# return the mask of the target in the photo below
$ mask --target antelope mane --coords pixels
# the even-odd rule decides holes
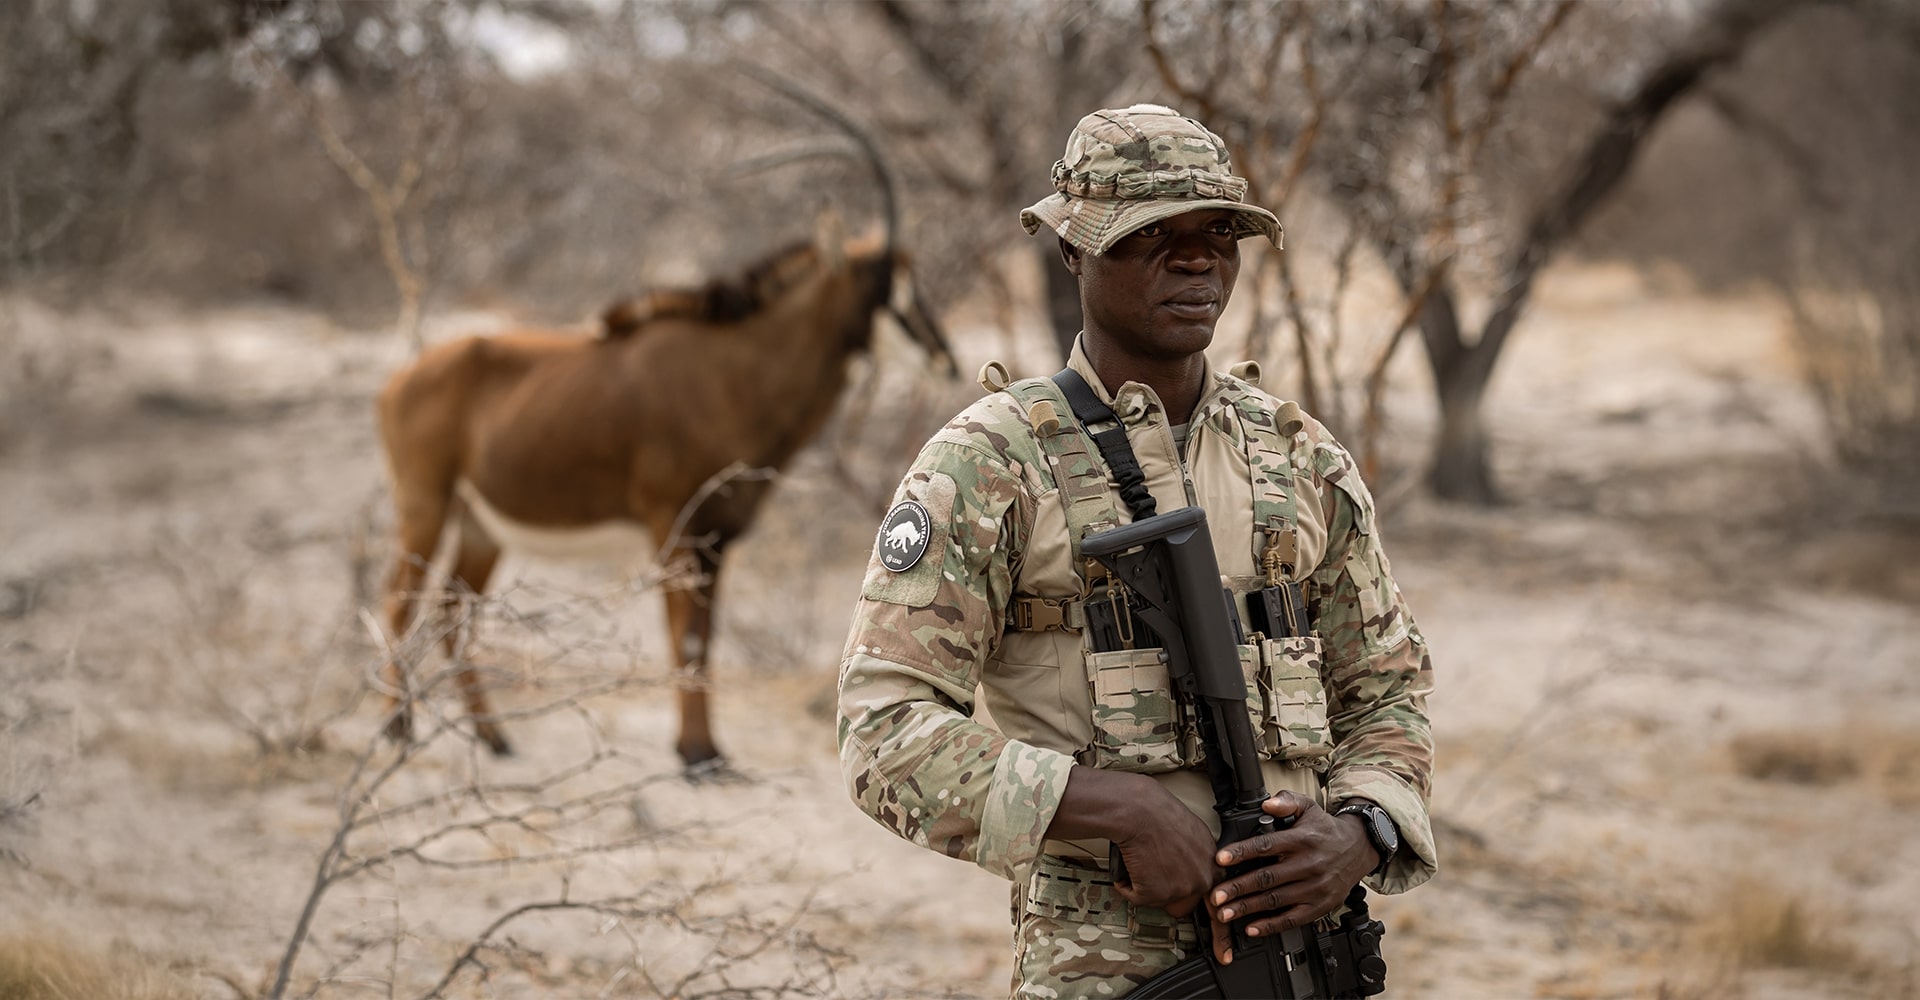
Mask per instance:
[[[717,323],[737,322],[758,314],[785,293],[818,272],[825,258],[821,248],[811,241],[797,241],[754,262],[737,275],[711,279],[701,286],[657,288],[614,303],[601,313],[602,336],[611,339],[629,336],[658,320],[675,319]]]

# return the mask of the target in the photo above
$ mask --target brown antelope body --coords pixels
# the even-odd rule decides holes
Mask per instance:
[[[395,635],[403,635],[415,616],[426,569],[445,530],[458,526],[445,602],[483,592],[504,548],[520,528],[548,536],[614,527],[645,532],[663,559],[694,559],[697,583],[666,591],[669,637],[677,665],[680,730],[675,749],[689,767],[719,757],[709,722],[707,659],[721,559],[728,543],[748,528],[771,484],[765,479],[736,481],[691,505],[709,482],[732,466],[779,470],[821,428],[846,385],[848,357],[870,345],[877,310],[891,309],[909,336],[953,368],[952,358],[938,327],[913,298],[898,310],[888,304],[905,265],[894,248],[891,185],[880,170],[888,223],[877,238],[825,240],[772,256],[733,285],[661,295],[608,310],[602,338],[531,331],[470,338],[435,346],[391,378],[378,400],[380,432],[392,478],[401,551],[387,582],[387,615]],[[498,754],[510,752],[470,666],[457,674],[478,735]],[[411,732],[410,704],[392,694],[390,733],[403,738]],[[386,674],[392,692],[405,692],[397,664]],[[871,143],[856,133],[878,169]]]

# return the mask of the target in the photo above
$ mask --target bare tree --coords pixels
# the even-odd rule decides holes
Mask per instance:
[[[1883,98],[1920,87],[1920,16],[1907,5],[1859,2],[1817,5],[1756,44],[1751,56],[1703,87],[1702,127],[1667,133],[1648,152],[1647,170],[1629,183],[1622,205],[1602,213],[1581,239],[1581,252],[1684,262],[1702,285],[1712,289],[1760,281],[1785,298],[1804,379],[1826,418],[1828,436],[1816,453],[1815,486],[1832,515],[1901,521],[1914,518],[1920,438],[1920,335],[1912,261],[1920,249],[1906,221],[1920,205],[1920,189],[1906,167],[1920,151],[1920,126],[1911,103]]]
[[[1625,177],[1641,144],[1662,116],[1717,70],[1736,62],[1754,38],[1804,3],[1794,0],[1719,3],[1686,20],[1671,15],[1681,40],[1633,65],[1625,92],[1590,116],[1596,120],[1567,154],[1539,168],[1542,183],[1501,189],[1483,153],[1500,133],[1546,124],[1519,120],[1509,112],[1527,74],[1573,19],[1617,17],[1606,8],[1525,4],[1461,5],[1435,0],[1424,9],[1405,4],[1307,5],[1253,13],[1239,7],[1159,18],[1150,3],[1142,11],[1151,51],[1175,47],[1181,58],[1156,58],[1169,88],[1214,117],[1251,173],[1264,168],[1262,151],[1286,148],[1294,153],[1267,199],[1283,205],[1303,174],[1340,210],[1393,275],[1405,299],[1400,320],[1384,339],[1366,373],[1370,420],[1377,428],[1380,379],[1406,328],[1419,330],[1437,390],[1440,425],[1428,474],[1429,485],[1441,497],[1483,504],[1496,500],[1481,409],[1495,363],[1527,304],[1535,277]],[[1312,335],[1290,280],[1281,291],[1301,356],[1304,399],[1320,402]],[[1464,272],[1481,271],[1493,289],[1486,319],[1470,337],[1461,320]],[[1183,77],[1174,65],[1208,67],[1197,80]],[[1326,408],[1338,424],[1344,411],[1336,401]],[[1241,40],[1239,58],[1220,38]],[[1264,38],[1275,54],[1255,59]]]
[[[912,4],[889,0],[872,0],[891,34],[911,56],[938,96],[930,112],[941,119],[964,124],[984,162],[973,163],[975,178],[948,167],[941,172],[948,191],[971,204],[1001,232],[1019,209],[1048,193],[1043,165],[1058,157],[1060,140],[1079,117],[1107,102],[1126,80],[1132,65],[1120,7],[1113,4],[1066,5],[1005,12],[966,3]],[[1077,281],[1054,259],[1050,240],[1041,241],[1048,317],[1060,355],[1064,358],[1081,326]],[[991,253],[999,243],[982,241],[968,249],[974,269],[998,282],[997,299],[1008,300]],[[1046,95],[1040,115],[1009,115],[1009,108],[1030,103],[1033,94]],[[924,146],[930,164],[951,156],[956,144],[950,141]]]
[[[1767,2],[1727,2],[1708,10],[1689,38],[1646,69],[1628,94],[1608,111],[1599,129],[1589,137],[1560,182],[1530,213],[1514,243],[1507,249],[1491,310],[1471,344],[1463,334],[1453,294],[1431,295],[1420,313],[1419,324],[1439,394],[1441,425],[1428,481],[1436,494],[1445,498],[1486,504],[1498,497],[1489,463],[1487,438],[1481,414],[1485,391],[1500,353],[1524,310],[1539,272],[1626,176],[1642,143],[1661,117],[1717,70],[1736,61],[1759,34],[1802,4],[1799,0],[1771,0]],[[1403,288],[1414,288],[1418,266],[1414,253],[1389,251],[1388,257]]]
[[[1633,165],[1673,110],[1699,97],[1782,163],[1793,155],[1778,110],[1739,91],[1745,52],[1807,6],[1846,11],[1911,50],[1920,32],[1906,5],[1888,0],[1715,0],[1702,4],[1451,3],[1446,0],[1200,5],[1108,0],[1078,4],[861,3],[798,8],[776,3],[649,5],[517,2],[394,6],[318,0],[183,0],[154,7],[32,0],[0,11],[0,39],[15,56],[0,73],[0,279],[143,254],[155,280],[302,298],[342,309],[396,295],[404,329],[442,293],[582,318],[650,276],[715,272],[756,256],[829,187],[827,165],[744,182],[723,167],[767,152],[779,117],[728,83],[729,61],[743,56],[778,66],[870,119],[905,178],[904,217],[937,306],[984,287],[1004,330],[1017,328],[1008,245],[1041,252],[1055,342],[1063,349],[1078,328],[1077,288],[1044,244],[1010,237],[1012,212],[1045,193],[1044,165],[1077,115],[1102,104],[1159,99],[1200,116],[1230,141],[1260,200],[1279,209],[1298,232],[1294,252],[1249,259],[1247,353],[1287,362],[1286,385],[1370,459],[1383,449],[1386,367],[1417,331],[1438,391],[1429,481],[1441,495],[1476,502],[1495,498],[1482,401],[1540,274],[1635,176]],[[570,55],[547,76],[514,77],[474,29],[483,16],[555,34]],[[1361,281],[1382,266],[1400,293],[1387,318],[1355,326]],[[247,209],[220,220],[176,195],[203,185],[236,189]],[[1819,170],[1823,149],[1802,139],[1800,173]],[[262,55],[274,73],[228,58],[237,44]],[[1849,192],[1829,180],[1813,205],[1842,205]],[[190,148],[195,133],[212,136],[213,153]]]
[[[467,113],[461,58],[449,36],[447,19],[435,10],[421,17],[408,8],[343,10],[332,21],[313,11],[303,21],[290,14],[255,27],[247,41],[246,56],[267,87],[297,108],[328,158],[363,197],[371,217],[378,254],[398,298],[396,329],[414,354],[420,351],[422,311],[432,267],[432,243],[426,231],[425,208],[437,194],[436,188],[457,166],[461,128]],[[354,146],[334,120],[348,108],[386,105],[397,109],[392,149],[379,158]],[[353,96],[370,69],[378,71],[382,105],[326,99],[325,94]],[[351,37],[353,57],[344,54],[340,39]],[[384,172],[375,159],[393,161]],[[302,28],[319,37],[309,42]]]
[[[0,8],[0,49],[9,54],[0,67],[0,283],[43,266],[103,253],[136,196],[146,137],[141,127],[140,104],[145,85],[159,72],[220,48],[242,20],[241,6],[206,0],[158,5],[89,4],[70,0],[25,0]]]

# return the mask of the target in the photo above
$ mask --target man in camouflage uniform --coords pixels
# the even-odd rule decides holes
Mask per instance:
[[[1356,882],[1393,894],[1427,881],[1437,866],[1426,806],[1432,749],[1423,701],[1432,684],[1427,648],[1391,578],[1368,494],[1349,455],[1318,423],[1256,388],[1257,368],[1211,371],[1203,354],[1238,275],[1238,239],[1258,235],[1281,245],[1278,220],[1249,203],[1218,136],[1166,107],[1139,105],[1084,117],[1052,173],[1056,192],[1020,215],[1029,234],[1048,226],[1080,287],[1085,324],[1068,363],[1118,415],[1159,510],[1205,507],[1221,571],[1237,596],[1285,578],[1306,587],[1314,636],[1253,640],[1240,648],[1271,813],[1298,818],[1292,827],[1216,851],[1218,819],[1190,732],[1182,732],[1165,669],[1153,651],[1094,652],[1082,636],[1091,565],[1080,556],[1080,538],[1130,520],[1104,464],[1050,379],[1009,383],[996,364],[981,373],[989,392],[929,440],[900,487],[864,581],[841,671],[838,734],[843,770],[856,803],[895,834],[1014,880],[1015,997],[1120,996],[1196,951],[1191,912],[1205,904],[1214,923],[1264,913],[1251,930],[1270,935],[1336,913]],[[1222,867],[1261,856],[1281,861],[1225,882]],[[1128,878],[1117,883],[1106,868],[1110,844],[1119,846]]]

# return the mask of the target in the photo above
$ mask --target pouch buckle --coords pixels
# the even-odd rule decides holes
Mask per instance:
[[[1018,631],[1055,631],[1078,632],[1084,627],[1085,619],[1082,602],[1071,599],[1059,600],[1035,597],[1020,597],[1013,600],[1009,607],[1010,629]]]

